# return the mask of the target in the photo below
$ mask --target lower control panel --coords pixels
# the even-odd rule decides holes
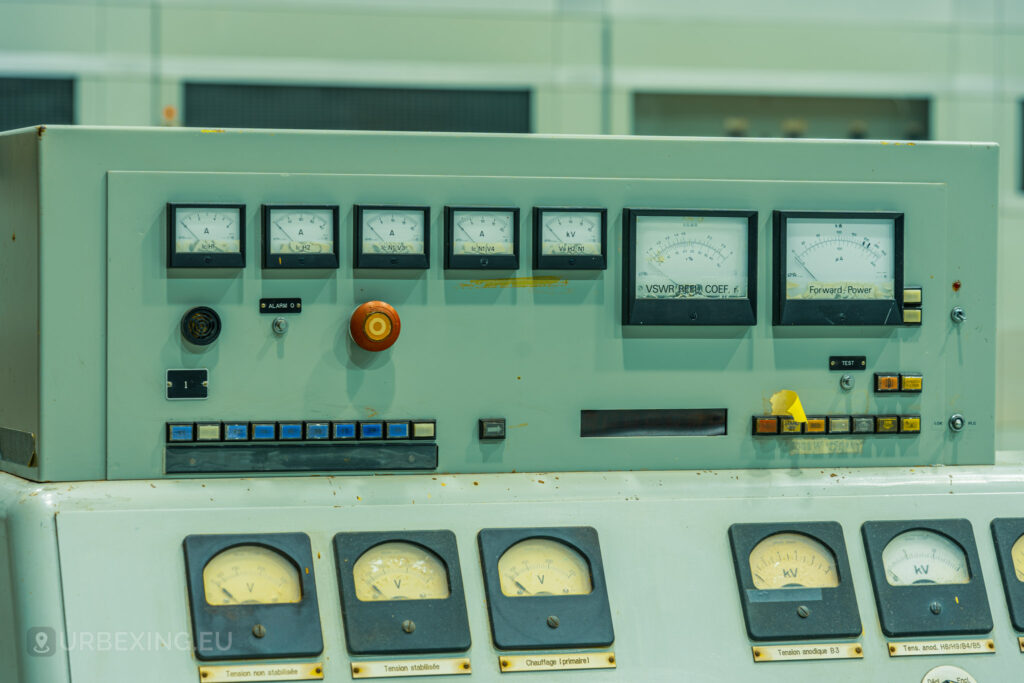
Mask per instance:
[[[93,500],[107,497],[102,485],[86,483],[51,494],[60,512],[41,524],[57,535],[59,552],[31,581],[55,581],[75,600],[64,605],[68,640],[98,633],[179,634],[173,648],[118,652],[76,647],[47,658],[25,658],[26,668],[64,664],[76,683],[128,679],[144,662],[180,680],[230,680],[246,670],[267,680],[346,680],[404,674],[463,675],[492,682],[519,671],[572,680],[750,680],[805,683],[827,679],[926,683],[968,680],[993,683],[1014,680],[1024,662],[1024,582],[1024,478],[1018,463],[986,468],[581,473],[259,479],[124,483],[117,501],[98,511]],[[65,629],[59,601],[41,596],[30,624]],[[31,503],[14,514],[46,516],[47,505]],[[110,591],[131,591],[132,603],[110,603]],[[115,541],[125,550],[114,557],[95,548]],[[26,673],[22,681],[64,681],[62,674],[40,679]],[[4,496],[24,485],[4,477]],[[16,569],[32,555],[22,552],[10,558]],[[295,669],[307,678],[272,677]]]

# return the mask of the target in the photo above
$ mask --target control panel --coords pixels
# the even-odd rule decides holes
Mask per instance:
[[[0,398],[0,468],[38,480],[359,473],[657,470],[992,463],[994,443],[993,195],[996,152],[994,146],[844,142],[628,139],[176,131],[172,134],[56,129],[9,140],[39,154],[38,195],[10,192],[28,227],[4,252],[15,286],[40,295],[4,303],[23,335],[3,341],[20,391]]]

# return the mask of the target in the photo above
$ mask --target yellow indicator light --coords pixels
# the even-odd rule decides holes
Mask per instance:
[[[904,416],[900,418],[900,433],[920,433],[921,427],[921,418],[918,416]]]
[[[894,392],[899,390],[899,378],[897,375],[875,374],[875,380],[876,384],[875,389],[876,392]]]
[[[804,428],[805,433],[826,433],[826,421],[824,417],[808,417]]]
[[[376,312],[368,315],[364,322],[364,330],[367,336],[374,341],[380,341],[388,337],[392,329],[392,323],[389,317],[383,313]]]
[[[803,424],[794,420],[785,418],[781,420],[781,433],[788,434],[798,434],[802,433]]]
[[[848,417],[828,417],[828,429],[829,433],[849,433],[851,430],[851,419]]]
[[[922,311],[919,309],[904,309],[903,314],[903,323],[907,325],[920,325],[922,322]]]
[[[920,375],[900,375],[901,391],[906,392],[921,392],[923,388],[923,377]]]
[[[876,433],[895,433],[898,431],[899,421],[897,417],[893,416],[880,416],[876,418]]]

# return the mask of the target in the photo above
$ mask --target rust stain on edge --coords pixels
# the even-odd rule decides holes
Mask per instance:
[[[532,288],[563,287],[568,285],[568,281],[554,276],[531,276],[533,277],[502,278],[471,280],[460,284],[460,288],[476,288],[480,289],[495,288]]]
[[[37,132],[37,136],[41,138],[44,134],[46,130],[46,126],[44,125],[40,125],[36,127]]]

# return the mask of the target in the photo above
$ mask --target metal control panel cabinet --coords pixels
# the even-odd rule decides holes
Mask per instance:
[[[994,437],[994,272],[997,150],[994,145],[868,142],[112,129],[43,127],[0,135],[3,212],[2,370],[6,389],[0,400],[0,468],[37,481],[376,471],[496,472],[991,463]],[[624,324],[623,308],[636,270],[628,255],[644,250],[644,237],[627,241],[627,230],[642,230],[650,208],[710,219],[719,211],[750,216],[754,241],[738,243],[753,265],[744,319],[712,326],[652,315],[653,324]],[[793,228],[801,212],[817,212],[838,225],[859,215],[898,216],[903,241],[892,242],[899,276],[887,271],[890,314],[884,320],[810,312],[807,325],[773,324],[773,301],[782,286],[775,266],[780,216]],[[607,270],[533,270],[537,207],[582,207],[607,213]],[[355,218],[356,206],[421,209],[428,268],[356,268]],[[263,267],[280,243],[266,237],[267,206],[311,205],[327,217],[338,206],[337,267]],[[195,247],[171,210],[216,204],[236,257],[172,268],[167,251]],[[384,351],[365,351],[349,334],[352,310],[373,300],[387,303],[401,320],[401,338]],[[484,249],[459,240],[463,226],[491,226],[485,249],[525,255],[497,269],[451,270],[444,266],[448,249]],[[780,389],[795,390],[814,423],[779,426],[780,436],[752,433],[751,418],[773,414],[768,399]],[[432,421],[431,436],[421,443],[365,445],[360,436],[388,438],[385,422]],[[924,377],[920,392],[877,392],[875,373]],[[194,401],[174,370],[207,371]],[[500,439],[480,438],[480,419],[504,419]],[[273,447],[254,446],[255,423],[273,424]],[[361,430],[341,457],[335,423]],[[700,290],[693,283],[651,285],[660,275],[638,286],[676,286],[683,297]],[[849,373],[835,372],[834,358],[864,360]],[[276,324],[267,307],[300,305]],[[211,324],[218,330],[215,342],[201,336]],[[511,228],[496,225],[514,215],[516,245]],[[950,318],[955,306],[966,314],[963,323]],[[588,213],[568,216],[585,226]]]

